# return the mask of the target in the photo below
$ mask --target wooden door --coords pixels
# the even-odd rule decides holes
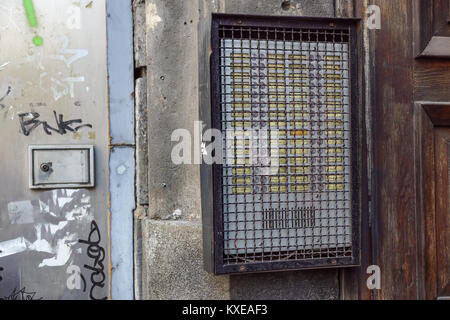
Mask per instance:
[[[381,29],[368,31],[370,40],[369,61],[373,68],[368,68],[370,75],[370,120],[372,152],[370,205],[372,209],[369,228],[371,236],[370,264],[379,265],[381,272],[381,289],[372,291],[371,298],[380,299],[433,299],[449,296],[448,286],[449,272],[449,246],[448,221],[449,217],[448,158],[443,157],[449,145],[442,142],[441,135],[450,131],[450,47],[449,0],[369,0],[370,4],[380,7]],[[361,9],[362,17],[365,11]]]
[[[366,64],[363,73],[365,95],[361,97],[361,105],[366,116],[368,148],[364,152],[368,162],[368,212],[362,213],[362,228],[361,269],[342,272],[342,290],[344,299],[440,299],[449,297],[450,262],[449,233],[450,198],[449,186],[450,96],[450,0],[370,0],[366,1],[336,0],[336,9],[347,11],[345,15],[362,18],[361,31],[366,40],[363,46]],[[379,265],[381,273],[381,289],[368,290],[365,282],[366,270],[369,265]],[[381,25],[379,29],[365,29],[366,18],[375,11],[368,10],[368,5],[379,7]]]
[[[418,298],[437,299],[448,299],[450,295],[450,195],[449,187],[450,155],[450,52],[450,0],[415,0],[412,8],[415,15],[414,46],[415,61],[413,65],[414,75],[414,102],[424,108],[427,118],[428,125],[424,123],[423,130],[429,129],[428,134],[434,141],[429,141],[429,146],[425,145],[421,152],[432,154],[422,156],[425,162],[416,164],[416,172],[424,175],[423,185],[417,184],[418,197],[424,194],[428,198],[424,199],[425,207],[420,208],[420,199],[417,199],[416,243],[418,248],[416,262],[418,272],[416,280],[418,291]],[[429,187],[435,192],[423,189]],[[422,172],[428,168],[429,172]]]

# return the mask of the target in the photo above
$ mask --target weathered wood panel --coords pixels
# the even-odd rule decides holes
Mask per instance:
[[[449,18],[450,4],[448,0],[413,0],[414,13],[417,17],[416,24],[417,28],[415,31],[415,52],[416,56],[427,57],[450,57],[449,44],[450,31]]]
[[[418,101],[450,101],[450,59],[417,59],[415,66],[415,99]]]
[[[450,225],[448,217],[449,207],[449,168],[450,146],[450,128],[438,128],[435,133],[435,137],[436,181],[436,210],[436,240],[437,268],[436,272],[437,276],[437,297],[446,297],[450,296],[450,263],[449,259],[450,243],[449,239],[450,231]]]
[[[415,122],[414,124],[416,137],[416,152],[415,156],[416,166],[416,189],[417,205],[416,214],[417,236],[418,290],[418,299],[431,299],[435,297],[436,287],[436,274],[435,229],[435,182],[434,175],[435,171],[434,156],[434,126],[421,103],[416,103],[414,112]]]
[[[353,0],[336,0],[335,3],[335,13],[336,17],[354,17],[354,4]]]
[[[376,101],[374,108],[374,166],[377,192],[374,196],[376,210],[379,248],[377,262],[381,269],[382,277],[379,299],[413,299],[417,298],[416,267],[416,226],[415,215],[416,203],[414,181],[414,133],[412,112],[413,108],[412,97],[414,88],[413,83],[413,60],[412,3],[408,0],[388,1],[378,0],[373,2],[380,7],[383,21],[382,28],[376,35],[375,77]]]

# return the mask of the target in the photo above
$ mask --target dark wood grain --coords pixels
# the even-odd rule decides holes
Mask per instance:
[[[382,31],[376,31],[374,64],[375,68],[374,87],[375,103],[373,109],[373,127],[375,191],[373,197],[375,211],[375,236],[372,250],[377,252],[374,262],[382,268],[382,289],[374,295],[379,299],[416,299],[420,298],[435,299],[439,295],[447,295],[449,254],[448,207],[442,207],[449,204],[448,192],[443,186],[448,187],[448,174],[443,160],[435,161],[435,132],[441,126],[450,127],[449,103],[450,99],[450,58],[433,59],[427,58],[416,59],[417,51],[423,50],[436,33],[438,22],[443,25],[442,15],[435,15],[436,10],[448,13],[448,1],[435,0],[430,6],[430,1],[379,1],[372,2],[380,7],[383,19]],[[445,169],[445,179],[437,180],[436,171]],[[446,26],[438,30],[441,36],[446,36]],[[416,101],[435,101],[431,103],[413,103]],[[449,154],[445,153],[446,166]]]
[[[414,14],[417,19],[415,34],[415,55],[418,56],[423,52],[427,45],[433,35],[433,11],[432,0],[427,1],[419,0],[413,0],[414,10]]]
[[[450,23],[450,0],[448,0],[448,11],[447,22]]]
[[[446,58],[450,57],[450,53],[446,49],[448,48],[450,33],[449,14],[449,0],[413,0],[412,4],[414,8],[414,13],[417,17],[417,28],[415,34],[415,53],[417,57],[438,58]]]
[[[450,59],[417,59],[415,62],[415,96],[417,101],[450,101]]]
[[[437,297],[441,297],[450,296],[450,229],[449,214],[450,210],[449,203],[449,163],[450,151],[449,147],[450,143],[450,128],[440,128],[435,131],[435,161],[436,168],[435,172],[436,190],[436,217],[436,252],[437,262],[436,266],[437,282]]]
[[[450,8],[448,0],[433,0],[432,2],[417,0],[414,4],[415,16],[414,31],[419,57],[414,64],[414,94],[416,101],[434,101],[430,103],[421,103],[416,109],[420,125],[416,126],[416,134],[420,137],[416,157],[418,177],[416,181],[418,206],[417,211],[417,255],[418,271],[417,278],[419,298],[435,299],[442,293],[448,272],[448,266],[441,261],[448,263],[449,248],[442,244],[444,239],[448,241],[448,230],[439,232],[440,225],[445,225],[445,221],[439,221],[443,215],[448,215],[448,207],[443,207],[444,203],[448,204],[448,186],[443,179],[449,179],[446,173],[444,178],[442,173],[449,158],[444,153],[442,134],[436,131],[438,126],[450,128],[450,103],[445,103],[450,101],[450,26],[448,22],[448,15]]]
[[[423,107],[428,116],[431,120],[434,126],[450,126],[450,110],[449,105],[441,104],[436,105],[432,104],[427,104],[423,105]]]
[[[421,150],[423,157],[423,163],[422,172],[424,177],[421,191],[425,200],[422,214],[423,218],[419,236],[423,235],[424,242],[419,244],[419,248],[424,261],[420,261],[423,267],[423,273],[422,277],[424,285],[422,289],[424,293],[423,296],[426,299],[434,299],[436,292],[436,253],[435,249],[436,245],[435,226],[435,185],[434,174],[435,170],[434,157],[434,140],[433,127],[428,117],[427,118],[423,112],[422,116],[423,120],[423,128],[422,143],[423,147]],[[422,281],[419,277],[418,281]]]
[[[417,266],[418,299],[434,299],[436,296],[436,261],[435,220],[435,175],[434,152],[434,125],[421,103],[417,103],[414,111],[415,123],[416,145],[415,151],[416,171],[417,176],[416,181],[416,188],[417,208],[416,212],[417,248]]]
[[[353,0],[335,0],[335,13],[336,17],[340,17],[344,18],[349,17],[354,17],[354,4]]]
[[[373,2],[380,7],[383,18],[382,32],[377,32],[375,65],[376,71],[375,81],[376,93],[376,103],[374,107],[374,165],[376,184],[375,202],[378,227],[378,244],[379,248],[378,259],[382,275],[382,286],[379,299],[417,299],[415,211],[416,207],[414,180],[415,167],[414,156],[413,103],[411,99],[414,91],[413,80],[413,68],[412,7],[411,2],[406,0],[392,1],[377,0]]]
[[[433,9],[434,10],[433,15],[434,34],[440,36],[450,37],[450,28],[448,24],[449,12],[449,0],[433,0],[434,4]]]
[[[448,0],[448,11],[447,22],[450,23],[450,0]]]

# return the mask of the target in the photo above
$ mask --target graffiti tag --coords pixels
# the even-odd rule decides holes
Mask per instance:
[[[52,132],[55,132],[61,135],[63,135],[69,132],[75,132],[85,127],[92,128],[92,124],[81,124],[84,122],[80,119],[76,119],[64,121],[64,116],[61,114],[57,114],[56,111],[53,111],[54,117],[55,117],[56,127],[50,126],[47,121],[43,121],[39,120],[40,114],[35,112],[22,113],[18,115],[22,132],[25,136],[29,136],[32,131],[41,125],[46,135],[52,135]],[[76,126],[74,125],[79,124]]]
[[[26,289],[26,287],[21,288],[23,289],[17,290],[17,288],[14,289],[11,294],[2,298],[0,298],[0,300],[42,300],[42,298],[36,299],[35,298],[36,292],[28,292]]]
[[[5,270],[4,269],[1,265],[0,268],[0,283],[3,279],[1,275],[1,272]],[[0,254],[2,252],[0,249]]]
[[[87,254],[89,258],[93,259],[92,266],[85,264],[83,267],[92,272],[90,279],[92,284],[89,295],[91,300],[105,300],[107,299],[106,295],[105,297],[97,298],[94,293],[94,292],[97,287],[104,288],[106,278],[104,270],[104,266],[103,262],[105,258],[105,249],[100,246],[101,239],[101,235],[98,226],[95,221],[91,221],[91,229],[87,240],[79,240],[80,243],[88,245]]]

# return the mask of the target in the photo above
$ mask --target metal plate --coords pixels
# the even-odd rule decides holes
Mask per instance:
[[[50,146],[30,146],[29,149],[30,173],[30,189],[69,188],[79,188],[94,187],[94,150],[93,146]]]

